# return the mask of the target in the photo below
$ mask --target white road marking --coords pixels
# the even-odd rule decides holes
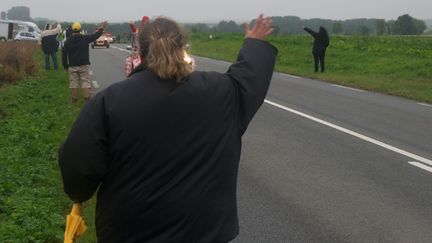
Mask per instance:
[[[410,164],[417,167],[432,173],[432,167],[428,166],[418,162],[407,162]]]
[[[124,52],[130,53],[130,51],[125,49],[120,48],[115,46],[111,46],[112,48],[117,49]]]
[[[210,57],[196,56],[199,57],[201,59],[203,59],[207,61],[213,62],[217,62],[221,64],[231,65],[233,63],[225,61],[216,59],[208,58]]]
[[[100,86],[98,82],[99,81],[94,80],[90,81],[92,82],[92,87],[96,89],[98,89]]]
[[[297,79],[302,79],[302,77],[297,76],[284,73],[279,73],[280,75],[289,77]]]
[[[286,111],[293,113],[305,118],[335,129],[353,136],[363,140],[379,146],[392,151],[408,157],[415,160],[432,166],[432,160],[431,160],[409,152],[395,147],[391,145],[385,143],[358,133],[342,127],[320,119],[306,114],[296,110],[287,107],[268,100],[263,101],[267,103],[274,106]]]
[[[426,106],[432,108],[432,105],[424,103],[418,103],[419,105]]]
[[[344,86],[333,84],[332,86],[338,87],[341,88],[355,91],[360,92],[364,92],[364,90],[356,89],[357,88],[352,88]]]

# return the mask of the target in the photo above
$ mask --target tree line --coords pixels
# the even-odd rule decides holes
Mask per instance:
[[[279,16],[271,17],[273,22],[274,30],[274,34],[300,34],[304,33],[302,26],[307,26],[313,29],[317,29],[321,26],[325,27],[331,34],[356,35],[419,35],[424,34],[427,27],[425,21],[416,19],[407,14],[397,17],[397,20],[373,19],[359,18],[361,19],[337,20],[333,20],[316,18],[312,19],[302,19],[296,16],[287,16],[281,17]],[[213,26],[201,23],[188,25],[192,32],[227,32],[234,33],[242,31],[242,27],[234,21],[231,20],[227,21],[220,21],[217,25]]]
[[[302,19],[296,16],[277,16],[271,17],[274,25],[274,34],[303,34],[302,25],[307,26],[313,29],[317,29],[321,26],[325,27],[331,34],[342,35],[420,35],[425,33],[427,26],[425,21],[413,18],[409,14],[405,14],[394,20],[376,19],[372,18],[368,19],[364,18],[344,20],[335,20],[315,18],[313,19]],[[241,25],[232,20],[223,20],[218,23],[213,25],[202,23],[190,24],[186,24],[185,27],[194,33],[205,32],[217,32],[238,33],[243,31]],[[44,19],[32,19],[30,15],[30,8],[23,6],[17,6],[10,9],[6,12],[2,10],[0,18],[5,19],[31,21],[35,22],[38,26],[42,27],[51,21]],[[127,38],[129,35],[129,29],[127,23],[112,23],[109,28],[113,35]],[[96,27],[96,24],[84,24],[84,28],[91,30]],[[432,25],[432,21],[428,20],[428,24]],[[68,25],[71,23],[61,23],[64,24]]]

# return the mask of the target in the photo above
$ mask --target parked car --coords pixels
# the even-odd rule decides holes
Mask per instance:
[[[35,41],[39,42],[40,38],[36,33],[34,33],[23,31],[21,31],[17,33],[14,39],[16,41]]]

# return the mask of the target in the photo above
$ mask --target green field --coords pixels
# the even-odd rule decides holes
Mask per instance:
[[[271,36],[268,40],[279,49],[279,54],[277,59],[276,70],[282,72],[326,81],[343,85],[405,97],[419,101],[432,103],[432,36],[331,36],[331,42],[326,54],[326,73],[314,73],[313,68],[313,60],[311,52],[312,46],[312,37],[307,35],[285,35],[283,36]],[[191,34],[192,51],[193,55],[205,56],[230,61],[234,61],[243,40],[243,35],[237,34],[214,34],[215,38],[209,39],[207,34]]]

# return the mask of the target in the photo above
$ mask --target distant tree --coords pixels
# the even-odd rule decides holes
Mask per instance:
[[[5,20],[7,16],[6,12],[2,11],[0,15],[0,19]]]
[[[347,27],[345,28],[344,29],[344,33],[343,31],[344,35],[354,35],[355,33],[354,29],[352,28],[354,27]]]
[[[272,34],[278,35],[279,33],[280,35],[280,27],[278,26],[273,26],[273,28],[272,26],[273,30]]]
[[[207,32],[211,31],[208,25],[203,23],[199,23],[195,25],[197,32]]]
[[[343,33],[343,27],[342,22],[338,21],[334,23],[332,29],[333,33],[335,34],[339,34]]]
[[[194,25],[190,27],[190,31],[193,33],[198,33],[198,29],[197,29],[196,25]]]
[[[360,35],[369,35],[371,32],[371,30],[366,26],[360,26],[358,32]]]
[[[426,28],[424,21],[416,19],[407,14],[404,15],[400,16],[399,16],[397,20],[395,22],[395,29],[397,34],[406,35],[415,35],[422,34]]]
[[[427,27],[425,22],[422,20],[414,19],[416,31],[417,33],[415,34],[423,34],[425,31]]]
[[[217,26],[217,31],[224,32],[232,33],[239,32],[241,31],[241,27],[234,22],[235,21],[229,20],[231,21],[221,21]]]
[[[30,8],[25,6],[15,6],[17,7],[13,7],[7,11],[7,15],[8,19],[13,20],[31,21],[30,12]]]
[[[387,33],[386,28],[386,21],[383,19],[378,19],[375,21],[376,31],[377,35],[383,35]]]
[[[395,22],[394,20],[390,20],[388,21],[387,21],[385,26],[386,30],[387,33],[391,35],[397,34],[398,31],[396,29]]]

